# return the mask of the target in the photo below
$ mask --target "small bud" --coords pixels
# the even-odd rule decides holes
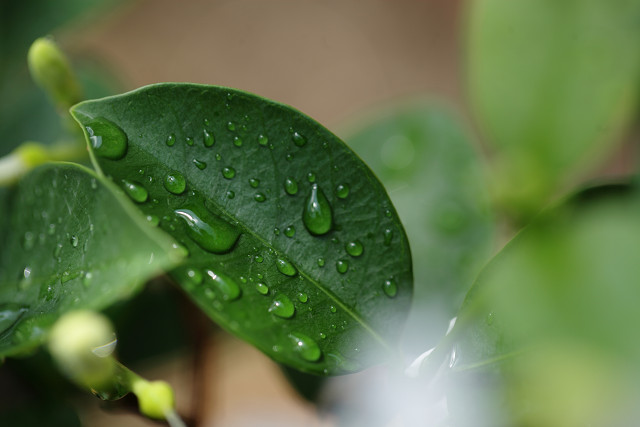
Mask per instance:
[[[63,373],[81,386],[93,389],[99,388],[110,381],[114,372],[114,361],[110,356],[115,347],[116,341],[111,322],[104,316],[95,312],[83,310],[66,313],[56,322],[50,332],[48,346],[51,354]]]
[[[74,75],[68,60],[63,53],[51,39],[47,38],[39,38],[32,43],[27,56],[30,73],[35,81],[51,98],[56,106],[62,110],[66,110],[81,100],[81,89]]]
[[[140,412],[147,417],[155,419],[165,419],[170,412],[174,411],[175,403],[173,390],[169,384],[163,381],[155,381],[151,382],[141,379],[134,383],[132,388],[138,399]]]

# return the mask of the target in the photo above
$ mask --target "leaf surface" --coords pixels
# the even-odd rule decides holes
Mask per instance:
[[[251,343],[277,361],[310,373],[329,374],[351,372],[388,358],[405,319],[412,293],[411,255],[404,231],[384,188],[365,165],[339,139],[313,120],[289,107],[238,90],[190,84],[159,84],[143,88],[127,94],[78,104],[71,112],[85,130],[96,166],[126,189],[144,213],[159,221],[159,226],[180,241],[190,252],[188,266],[175,271],[173,276],[209,316],[227,329]]]
[[[84,167],[71,164],[48,164],[31,172],[14,188],[2,192],[3,215],[0,224],[0,237],[3,249],[0,255],[0,356],[15,355],[31,349],[43,340],[49,327],[66,311],[83,308],[101,310],[118,300],[128,298],[151,276],[176,266],[181,256],[169,237],[150,227],[119,190]]]

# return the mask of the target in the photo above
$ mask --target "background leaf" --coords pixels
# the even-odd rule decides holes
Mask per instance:
[[[85,128],[96,165],[126,189],[144,213],[157,220],[161,228],[180,240],[190,253],[188,266],[175,271],[174,276],[210,317],[278,361],[307,372],[325,374],[351,372],[388,358],[412,297],[411,257],[404,232],[386,192],[366,166],[337,138],[314,121],[287,106],[232,89],[189,84],[162,84],[149,86],[125,95],[80,103],[71,112]]]
[[[115,192],[113,187],[85,168],[71,164],[49,164],[35,170],[24,178],[15,188],[4,192],[3,209],[7,214],[2,216],[0,227],[2,250],[0,257],[0,356],[14,355],[38,345],[57,318],[68,310],[84,308],[100,310],[118,300],[130,297],[151,276],[176,265],[180,257],[169,238],[155,230]]]
[[[471,3],[467,53],[469,88],[474,107],[487,142],[495,148],[496,189],[505,207],[518,214],[534,214],[550,196],[585,166],[607,154],[616,143],[615,137],[631,115],[638,91],[640,56],[636,41],[640,39],[640,1],[628,0],[613,3],[596,0],[574,0],[558,2],[553,0],[528,0],[508,3],[498,0],[479,0]]]
[[[415,290],[413,305],[405,335],[405,348],[416,355],[435,345],[444,334],[450,319],[455,316],[482,263],[488,259],[493,239],[493,220],[490,211],[484,177],[479,158],[457,118],[452,114],[425,100],[404,103],[364,119],[350,131],[345,132],[348,144],[372,169],[385,185],[409,236],[414,264]]]

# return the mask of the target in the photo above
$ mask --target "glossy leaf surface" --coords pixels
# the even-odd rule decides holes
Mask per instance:
[[[345,140],[372,169],[385,185],[409,236],[414,264],[415,290],[414,303],[406,335],[407,349],[418,354],[435,345],[444,333],[450,319],[455,316],[482,263],[488,259],[493,237],[493,222],[488,204],[488,197],[479,158],[458,120],[453,115],[427,101],[413,102],[400,105],[369,117],[348,133]]]
[[[0,255],[0,356],[14,355],[38,345],[44,338],[49,327],[66,311],[83,308],[101,310],[116,301],[131,296],[151,276],[176,266],[181,255],[170,238],[149,226],[118,190],[85,168],[70,164],[49,164],[35,170],[24,178],[14,189],[2,191],[4,213],[0,225],[2,248]]]
[[[597,0],[544,1],[532,0],[509,2],[498,0],[476,0],[471,3],[467,54],[469,89],[481,129],[485,131],[487,142],[496,149],[496,189],[508,209],[528,213],[535,213],[560,184],[609,152],[621,127],[630,116],[637,97],[640,56],[636,41],[640,38],[640,1],[605,2]]]
[[[175,278],[209,316],[232,332],[250,342],[276,360],[304,371],[322,374],[351,372],[388,358],[406,316],[412,293],[411,255],[404,231],[386,192],[367,167],[340,140],[316,122],[289,107],[250,94],[226,88],[188,84],[158,84],[119,96],[77,104],[71,112],[85,129],[96,166],[126,189],[149,219],[180,241],[190,254],[187,266],[172,273]],[[124,134],[127,140],[125,151],[118,151]]]

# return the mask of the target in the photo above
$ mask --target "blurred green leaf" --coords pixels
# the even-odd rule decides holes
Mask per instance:
[[[495,150],[495,184],[497,195],[508,210],[517,215],[532,215],[568,179],[611,151],[617,142],[616,137],[633,112],[640,78],[640,0],[624,0],[613,2],[597,0],[524,0],[520,1],[476,0],[471,3],[467,50],[469,90],[481,129],[485,132],[487,141]]]
[[[385,185],[409,236],[412,252],[415,283],[414,301],[405,339],[407,349],[412,353],[422,353],[444,334],[449,320],[458,310],[482,263],[488,259],[493,239],[494,228],[480,160],[458,118],[427,100],[404,103],[367,118],[346,134],[345,140],[372,169]]]

